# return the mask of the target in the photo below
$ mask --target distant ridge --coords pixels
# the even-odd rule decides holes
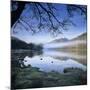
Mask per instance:
[[[87,38],[87,33],[84,33],[80,35],[70,40],[86,40]]]
[[[78,40],[86,40],[87,38],[87,33],[84,33],[72,39],[62,38],[56,39],[48,43],[57,43],[68,42]]]
[[[65,42],[70,41],[66,38],[59,38],[61,39],[56,39],[49,43],[56,43],[61,42]]]

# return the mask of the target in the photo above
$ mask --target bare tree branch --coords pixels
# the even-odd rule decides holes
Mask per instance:
[[[21,17],[21,15],[25,8],[26,3],[27,4],[32,8],[29,9],[32,9],[33,14],[32,19],[36,19],[37,25],[37,27],[39,30],[40,31],[47,29],[48,31],[56,34],[57,32],[57,34],[62,32],[62,30],[67,30],[68,28],[68,26],[74,25],[75,27],[75,25],[70,19],[70,17],[68,17],[61,21],[59,20],[55,13],[56,8],[50,3],[46,3],[34,2],[35,3],[31,2],[22,2],[18,1],[17,4],[18,2],[17,6],[18,5],[16,9],[14,10],[12,10],[11,19],[11,26],[15,27],[14,28],[16,27],[18,23],[22,25],[25,29],[29,31],[30,30],[34,33],[36,33],[36,26],[29,21],[30,22],[27,22],[26,18],[29,20],[29,17],[26,17],[24,19],[24,16]],[[74,11],[81,13],[81,15],[85,15],[83,16],[88,17],[86,16],[87,12],[87,7],[82,5],[66,5],[67,7],[67,11],[69,14],[69,15],[73,16],[73,12],[76,12]],[[11,2],[13,3],[17,2],[15,1]]]

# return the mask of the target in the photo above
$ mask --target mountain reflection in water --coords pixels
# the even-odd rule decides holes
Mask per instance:
[[[78,68],[83,70],[86,71],[86,66],[80,63],[73,59],[72,58],[71,60],[72,54],[70,58],[70,54],[68,54],[60,52],[58,53],[59,52],[49,51],[43,51],[45,52],[41,55],[38,55],[31,58],[32,57],[27,56],[23,59],[25,60],[23,61],[25,66],[32,65],[30,66],[39,68],[40,71],[49,72],[53,71],[61,73],[65,72],[64,71],[64,69],[69,68]],[[57,59],[55,59],[54,56],[57,56],[62,57],[60,56],[67,57],[68,55],[68,58],[64,58],[67,60]]]

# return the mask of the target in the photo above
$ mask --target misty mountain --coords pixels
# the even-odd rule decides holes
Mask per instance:
[[[70,39],[70,40],[66,38],[62,38],[56,39],[50,42],[51,43],[60,43],[69,42],[77,40],[86,40],[87,38],[87,33],[84,33],[72,39]]]
[[[65,42],[70,41],[66,38],[59,38],[61,39],[56,39],[50,42],[50,43],[54,43]]]
[[[84,33],[80,35],[70,40],[86,40],[87,38],[87,33]]]

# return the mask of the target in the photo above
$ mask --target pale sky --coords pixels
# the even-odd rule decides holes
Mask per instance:
[[[27,31],[23,28],[18,28],[21,27],[19,26],[24,27],[18,24],[15,29],[16,32],[19,32],[17,33],[11,33],[11,35],[16,37],[28,43],[32,43],[30,42],[38,44],[41,43],[46,43],[55,39],[56,38],[66,38],[70,39],[75,37],[87,31],[86,28],[86,22],[85,24],[81,16],[77,13],[73,18],[71,18],[76,25],[77,26],[70,26],[68,30],[69,31],[65,31],[61,32],[64,34],[60,34],[56,37],[53,37],[50,33],[46,32],[47,31],[43,29],[43,32],[40,32],[33,35],[28,31]],[[67,7],[63,4],[55,4],[55,5],[58,10],[56,14],[59,20],[63,19],[67,17],[66,8]],[[27,5],[26,10],[23,11],[22,16],[28,16],[32,10],[31,8],[30,10],[30,6],[28,7]],[[62,9],[62,13],[60,12]],[[35,21],[36,23],[38,22],[36,21]],[[13,31],[13,28],[12,29]]]

